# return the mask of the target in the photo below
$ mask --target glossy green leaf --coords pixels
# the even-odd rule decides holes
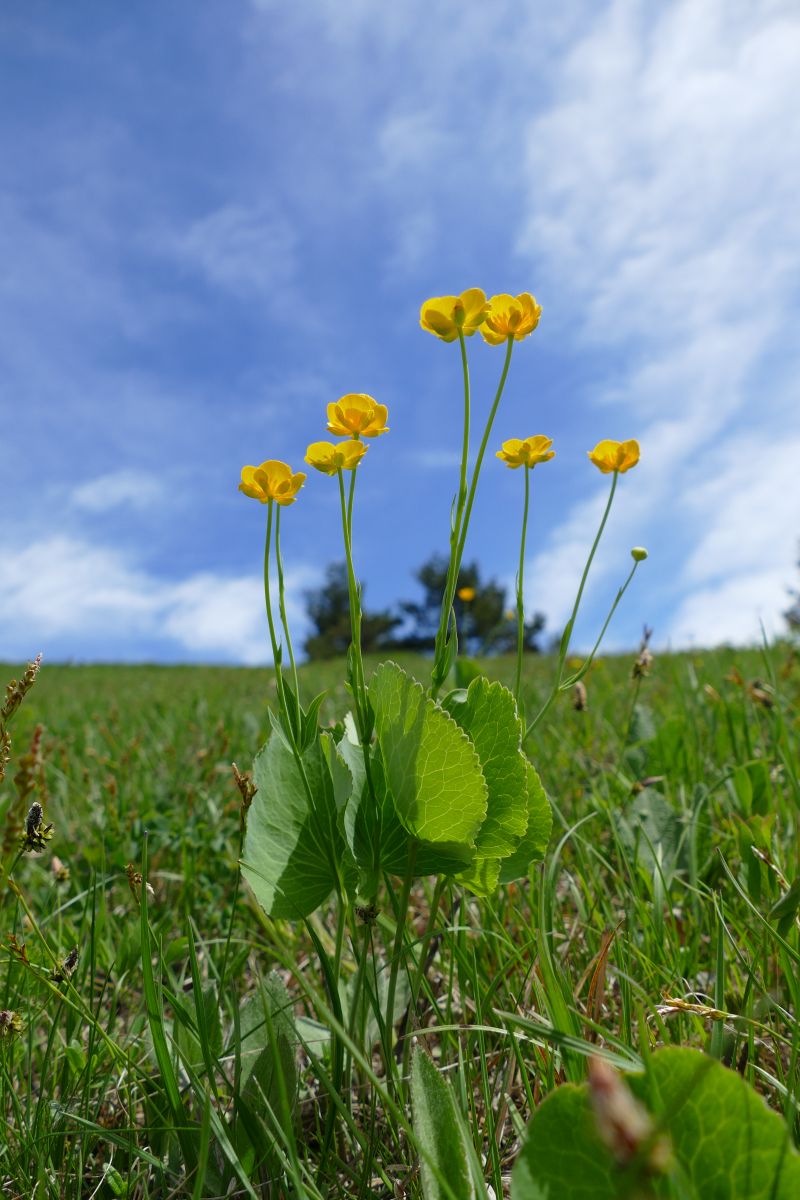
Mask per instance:
[[[325,753],[319,738],[304,752],[299,763],[283,737],[276,730],[254,762],[253,777],[257,790],[249,810],[242,859],[242,873],[265,912],[272,917],[300,919],[308,915],[323,903],[337,884],[339,870],[347,862],[347,849],[339,828],[333,782]]]
[[[336,748],[351,773],[353,786],[345,808],[343,824],[346,841],[360,872],[359,891],[365,896],[373,896],[377,890],[382,870],[397,875],[402,875],[408,861],[409,835],[400,823],[386,787],[382,760],[373,745],[369,752],[369,780],[367,774],[363,749],[346,735]]]
[[[640,1167],[618,1165],[598,1135],[586,1087],[563,1086],[550,1094],[535,1113],[512,1176],[512,1200],[624,1200],[638,1193],[664,1197],[679,1195],[687,1200],[792,1200],[800,1195],[800,1157],[791,1144],[786,1124],[740,1076],[695,1049],[665,1048],[653,1054],[646,1074],[625,1076],[626,1083],[654,1117],[654,1126],[668,1135],[672,1150],[672,1164],[665,1173],[651,1173],[644,1193]]]
[[[369,687],[387,782],[399,820],[412,837],[434,849],[440,857],[439,871],[462,867],[472,860],[476,837],[487,813],[487,789],[477,754],[470,740],[445,710],[426,697],[421,686],[394,663],[383,663],[376,671]]]
[[[524,836],[512,855],[504,859],[500,865],[499,883],[505,884],[528,875],[531,863],[540,861],[544,856],[551,836],[553,819],[551,807],[538,774],[534,767],[526,759],[526,776],[528,823]]]
[[[463,704],[449,698],[448,710],[459,725],[468,735],[478,755],[488,791],[487,813],[476,839],[476,856],[480,858],[505,857],[514,851],[526,830],[528,822],[526,787],[526,762],[521,753],[522,730],[512,693],[499,682],[490,683],[485,677],[477,677],[470,684]]]

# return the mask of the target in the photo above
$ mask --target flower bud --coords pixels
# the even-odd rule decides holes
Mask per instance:
[[[637,546],[630,549],[631,556],[637,563],[645,560],[648,556],[648,552],[646,548]]]

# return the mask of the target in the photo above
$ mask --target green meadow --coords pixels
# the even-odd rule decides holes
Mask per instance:
[[[352,1197],[612,1195],[790,1196],[769,1172],[762,1192],[743,1166],[728,1191],[650,1162],[634,1177],[580,1192],[529,1183],[521,1167],[510,1182],[531,1117],[562,1084],[583,1084],[590,1060],[622,1072],[650,1071],[661,1047],[695,1048],[737,1074],[775,1112],[788,1157],[798,1134],[800,757],[797,750],[800,662],[788,644],[769,648],[657,656],[644,675],[634,671],[636,655],[597,659],[584,679],[585,693],[564,693],[524,744],[554,810],[548,853],[527,877],[480,898],[454,882],[424,878],[411,886],[405,922],[398,880],[384,873],[373,910],[346,922],[332,900],[302,922],[268,918],[240,874],[244,799],[231,765],[246,773],[267,734],[276,691],[271,671],[235,668],[45,665],[8,728],[13,743],[0,803],[4,839],[0,968],[0,1190],[4,1197]],[[342,662],[298,667],[302,701],[327,690],[319,718],[323,728],[348,709]],[[522,686],[528,712],[546,699],[555,668],[551,658],[528,656]],[[510,658],[483,662],[488,677],[512,684],[516,663]],[[22,848],[34,804],[43,806],[39,846]],[[383,1019],[391,964],[399,956],[390,1022]],[[423,679],[431,664],[411,657],[401,665]],[[748,1124],[730,1142],[733,1162]]]

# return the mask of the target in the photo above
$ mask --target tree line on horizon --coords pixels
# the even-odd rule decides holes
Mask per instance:
[[[401,600],[393,607],[373,611],[365,606],[362,592],[362,648],[365,653],[401,650],[423,653],[432,652],[446,583],[448,559],[435,553],[413,573],[423,592],[419,600]],[[494,655],[515,652],[517,636],[517,613],[509,604],[505,588],[495,580],[483,581],[478,563],[461,564],[454,603],[458,620],[459,640],[468,655]],[[336,562],[328,565],[322,585],[304,592],[306,611],[312,630],[304,644],[305,653],[311,662],[346,655],[351,639],[351,630],[346,563]],[[545,616],[537,612],[524,625],[524,650],[530,653],[541,653]]]

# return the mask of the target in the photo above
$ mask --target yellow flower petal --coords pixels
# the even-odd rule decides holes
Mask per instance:
[[[249,465],[242,468],[241,473],[241,481],[238,489],[249,497],[266,502],[262,489],[255,481],[255,475],[256,467]]]
[[[279,460],[266,460],[257,467],[249,466],[242,467],[239,489],[246,495],[267,504],[271,499],[284,506],[293,503],[306,478],[304,473],[293,474],[288,464]]]
[[[368,450],[368,446],[362,442],[354,440],[349,440],[339,444],[336,448],[337,454],[337,459],[342,469],[353,470],[357,466]]]
[[[387,407],[375,401],[373,397],[366,394],[347,394],[334,403],[329,403],[327,407],[328,423],[328,431],[343,437],[376,437],[388,431],[386,421],[388,414]]]
[[[333,458],[335,450],[335,444],[321,441],[310,444],[307,449],[304,461],[317,470],[328,475],[334,475],[338,469],[334,464]]]
[[[634,439],[623,442],[604,440],[598,443],[592,452],[587,452],[591,462],[604,474],[615,472],[624,473],[638,463],[640,455],[639,443]]]
[[[327,442],[318,442],[308,445],[305,461],[322,473],[333,476],[340,470],[354,470],[369,448],[363,443],[353,439],[336,444]]]
[[[447,342],[455,341],[458,336],[458,327],[455,321],[454,313],[457,298],[453,296],[431,298],[422,305],[420,313],[420,323],[422,328]]]
[[[519,341],[530,335],[537,326],[542,312],[541,307],[530,293],[523,293],[515,297],[508,294],[497,294],[489,300],[489,310],[481,330],[483,338],[490,344],[498,345],[512,338]]]
[[[555,456],[555,452],[551,450],[552,440],[543,435],[534,435],[523,440],[517,439],[509,439],[502,444],[502,450],[497,452],[496,456],[506,463],[512,470],[522,466],[532,468],[541,463],[547,462]]]
[[[432,297],[421,306],[420,315],[420,323],[422,328],[447,342],[455,341],[459,335],[459,330],[466,336],[472,336],[482,324],[489,309],[485,294],[481,288],[469,288],[458,296]]]

